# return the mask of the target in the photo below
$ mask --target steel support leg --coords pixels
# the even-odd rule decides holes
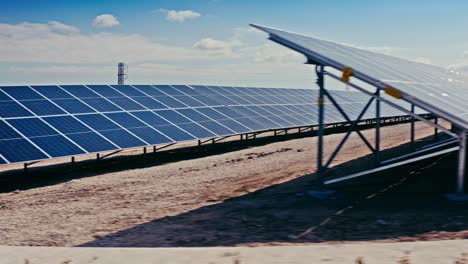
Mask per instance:
[[[456,192],[445,195],[450,200],[457,201],[468,202],[468,195],[465,191],[466,168],[467,152],[467,130],[462,130],[459,135],[459,147],[458,152],[457,173]]]
[[[462,131],[460,135],[460,146],[458,158],[458,162],[457,183],[457,193],[459,194],[463,194],[464,192],[464,184],[465,176],[466,160],[467,142],[466,131]]]
[[[437,141],[438,139],[438,128],[436,127],[434,127],[434,140]],[[434,119],[434,123],[437,124],[438,124],[438,119],[436,116]]]
[[[322,183],[324,178],[323,163],[323,145],[324,123],[324,93],[325,95],[324,88],[324,65],[317,65],[316,68],[317,79],[317,83],[319,87],[319,93],[318,104],[319,108],[318,127],[318,138],[317,169],[317,173],[319,182]]]
[[[411,145],[414,145],[415,141],[415,119],[412,115],[411,120]],[[414,114],[415,112],[415,107],[413,103],[411,106],[411,113]]]
[[[375,141],[375,149],[374,153],[377,166],[378,164],[379,166],[381,161],[380,158],[380,119],[381,103],[379,99],[377,99],[376,102],[376,117],[375,124],[376,128]],[[380,90],[378,89],[376,93],[376,95],[380,97]]]

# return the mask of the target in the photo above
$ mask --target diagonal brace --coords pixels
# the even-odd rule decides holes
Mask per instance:
[[[368,102],[355,121],[350,121],[351,125],[348,130],[346,134],[328,160],[324,167],[324,169],[328,168],[329,166],[336,156],[341,149],[348,138],[355,129],[356,128],[358,123],[369,107],[374,100],[374,98],[371,98]],[[374,152],[374,149],[370,145],[370,149]]]
[[[347,121],[347,122],[351,124],[354,122],[350,120],[350,119],[346,113],[331,95],[325,89],[325,94],[330,100],[333,104]],[[360,137],[371,151],[374,153],[375,151],[371,144],[368,141],[364,136],[358,128],[357,130],[355,130]],[[367,109],[367,106],[365,109],[357,119],[356,121],[358,121],[358,123]],[[374,99],[375,98],[371,98],[368,104],[370,105]]]

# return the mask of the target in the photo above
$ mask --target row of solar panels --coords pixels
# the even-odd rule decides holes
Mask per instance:
[[[307,89],[249,88],[202,86],[164,85],[78,85],[66,86],[32,86],[0,87],[0,164],[23,162],[138,147],[200,139],[220,137],[267,130],[317,125],[317,90]],[[369,99],[357,92],[331,91],[351,118],[356,118]],[[326,123],[336,123],[346,121],[335,108],[329,104],[326,107]],[[386,117],[405,114],[383,105],[381,116]],[[375,118],[375,107],[371,107],[364,118]]]

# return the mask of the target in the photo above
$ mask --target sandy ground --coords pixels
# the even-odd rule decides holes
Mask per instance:
[[[2,245],[144,247],[194,246],[282,245],[302,243],[331,243],[361,241],[401,241],[459,239],[468,239],[468,205],[445,201],[442,194],[453,189],[452,177],[454,172],[453,157],[449,156],[407,169],[396,170],[373,177],[373,180],[339,186],[334,199],[322,200],[310,196],[308,191],[315,188],[313,184],[316,154],[316,138],[301,138],[201,158],[185,160],[157,166],[115,169],[123,166],[121,160],[109,164],[106,173],[104,169],[82,176],[72,170],[66,172],[68,180],[33,188],[0,194],[0,240]],[[334,163],[335,174],[361,169],[369,163],[368,151],[357,136],[353,135]],[[392,148],[408,141],[408,124],[384,128],[382,149]],[[344,135],[337,134],[325,137],[327,146],[336,145]],[[431,135],[434,130],[419,125],[419,138]],[[362,132],[372,141],[374,130]]]
[[[326,263],[330,264],[341,263],[358,263],[425,264],[429,263],[446,264],[468,264],[468,240],[452,240],[454,241],[407,242],[388,244],[377,243],[328,245],[319,244],[319,245],[271,247],[237,247],[189,248],[71,248],[55,247],[51,248],[37,247],[10,247],[0,246],[0,254],[3,258],[0,262],[4,264],[22,264],[65,263],[84,264],[97,263],[101,264],[110,263],[138,263],[142,264],[151,263],[166,264],[181,263],[242,264],[257,263],[282,264],[286,263],[295,264]]]

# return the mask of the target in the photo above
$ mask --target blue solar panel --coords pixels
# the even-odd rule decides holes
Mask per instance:
[[[101,130],[105,130],[120,129],[120,127],[102,115],[100,114],[88,114],[84,115],[81,115],[75,116],[89,126],[96,130],[100,131]]]
[[[54,135],[56,136],[36,137],[31,139],[34,143],[51,156],[54,157],[61,157],[73,155],[84,154],[85,152],[64,137],[60,135]]]
[[[45,121],[59,131],[64,134],[79,133],[92,131],[88,127],[78,121],[78,120],[71,116],[55,116],[53,117],[45,117],[44,120]]]
[[[254,131],[258,131],[267,130],[268,126],[265,125],[248,117],[245,115],[233,110],[233,109],[226,107],[215,107],[217,108],[213,108],[218,111],[232,119],[238,122]]]
[[[32,86],[33,89],[37,92],[41,94],[45,97],[51,99],[58,99],[73,98],[73,96],[69,94],[58,86]]]
[[[83,98],[82,101],[83,101],[88,105],[100,112],[105,112],[122,111],[122,109],[110,102],[103,98]]]
[[[127,111],[136,110],[146,110],[144,107],[128,98],[122,97],[118,97],[112,98],[112,97],[107,99],[121,108]]]
[[[180,95],[185,95],[184,93],[168,85],[154,85],[154,87],[155,87],[159,90],[166,94],[173,96]]]
[[[114,89],[107,85],[88,85],[87,87],[93,91],[99,94],[104,97],[108,98],[111,97],[123,97],[123,95]]]
[[[5,121],[0,120],[0,140],[11,139],[17,138],[21,138],[21,135],[20,135],[4,122]]]
[[[182,92],[184,94],[193,96],[196,95],[200,95],[200,93],[194,89],[189,87],[190,86],[182,85],[171,85],[171,87],[172,87],[178,91]]]
[[[55,99],[52,101],[69,113],[75,114],[80,113],[88,113],[97,112],[85,104],[81,102],[76,99]]]
[[[233,131],[219,123],[214,121],[206,116],[197,111],[193,109],[180,109],[182,110],[177,110],[177,112],[189,118],[202,126],[215,133],[216,135],[221,136],[232,135],[237,133]]]
[[[140,91],[150,96],[158,97],[159,96],[166,96],[168,95],[164,93],[160,90],[150,85],[135,85],[132,87],[134,87]]]
[[[158,131],[152,128],[148,127],[139,127],[135,128],[130,128],[129,130],[134,134],[142,139],[148,143],[153,145],[169,143],[173,142],[173,140],[172,140]]]
[[[34,114],[29,111],[25,108],[19,104],[13,101],[0,101],[0,117],[4,118],[17,117],[22,117],[33,116]]]
[[[174,96],[174,98],[178,100],[184,104],[190,107],[195,107],[206,106],[205,104],[197,100],[192,98],[193,97],[182,95],[184,96]]]
[[[170,122],[176,125],[197,138],[200,138],[215,137],[216,135],[205,128],[195,123],[178,113],[172,110],[162,110],[160,111],[155,111],[155,114],[156,113],[164,118]]]
[[[184,123],[182,124],[177,124],[178,126],[189,133],[197,138],[203,139],[204,138],[216,137],[217,135],[203,127],[195,123]]]
[[[113,142],[121,148],[128,148],[144,146],[148,145],[148,143],[146,143],[137,138],[128,132],[122,129],[119,129],[115,130],[110,130],[100,131],[101,134]]]
[[[26,86],[17,86],[13,87],[1,87],[0,90],[1,90],[13,97],[14,99],[19,100],[27,100],[44,99],[43,97],[30,88]]]
[[[140,112],[131,112],[131,114],[135,116],[144,122],[154,127],[157,126],[166,125],[170,125],[170,123],[154,113],[155,112],[147,111],[142,111]]]
[[[120,113],[114,113],[104,114],[108,117],[123,127],[128,128],[142,127],[146,127],[146,125],[142,122],[128,113],[122,112]]]
[[[155,111],[155,113],[156,113],[164,118],[170,122],[175,124],[182,123],[191,123],[192,121],[173,110],[161,110],[159,111]]]
[[[177,100],[173,98],[168,96],[163,96],[165,97],[156,97],[154,98],[163,104],[171,108],[184,108],[188,107],[188,106]]]
[[[147,96],[144,96],[140,97],[132,97],[133,101],[134,100],[145,107],[152,110],[163,109],[165,109],[169,108],[167,106],[152,98]]]
[[[261,106],[248,106],[247,108],[250,110],[254,111],[267,118],[274,121],[275,123],[280,124],[281,127],[290,127],[294,126],[294,123],[280,116],[278,116],[272,113],[263,107]]]
[[[70,139],[79,144],[82,148],[91,153],[94,152],[104,151],[115,150],[117,147],[99,135],[94,132],[86,132],[82,133],[78,133],[72,134],[67,135]]]
[[[120,92],[125,95],[131,97],[145,96],[145,94],[129,85],[114,85],[110,86],[112,87]]]
[[[0,90],[0,102],[3,101],[8,101],[13,100],[8,96],[4,93],[4,92]]]
[[[180,110],[176,110],[176,112],[185,116],[196,122],[213,121],[210,118],[202,114],[196,110],[192,109],[178,109]]]
[[[12,139],[10,140],[0,140],[0,154],[6,158],[10,163],[31,161],[44,159],[49,158],[37,148],[25,139]]]
[[[180,128],[177,127],[172,125],[167,125],[165,126],[159,126],[155,127],[157,130],[171,138],[172,140],[181,142],[183,141],[187,141],[197,139],[197,137],[190,134]]]
[[[197,100],[203,103],[204,105],[209,106],[219,106],[223,105],[222,103],[204,95],[193,95],[192,97]]]
[[[66,114],[65,113],[65,112],[50,102],[46,100],[32,100],[28,101],[22,101],[21,103],[30,110],[30,111],[39,116],[56,115]]]
[[[54,135],[58,134],[56,131],[41,120],[37,118],[22,118],[20,119],[15,119],[7,120],[7,122],[20,132],[27,137],[37,137],[50,135]]]
[[[233,108],[243,114],[243,115],[251,117],[251,118],[265,126],[271,129],[285,127],[271,119],[260,114],[254,111],[248,107],[240,106],[234,106]]]
[[[91,98],[100,97],[99,95],[93,92],[93,91],[86,87],[81,85],[62,85],[61,87],[65,90],[77,97],[80,98]]]
[[[213,109],[209,108],[199,108],[196,110],[215,120],[224,126],[237,133],[243,133],[252,132],[253,130],[242,124],[234,120],[227,117]]]
[[[80,85],[61,86],[0,87],[0,119],[0,143],[0,164],[44,159],[50,157],[58,157],[144,146],[170,143],[197,139],[210,138],[275,129],[315,125],[317,116],[317,91],[303,89],[244,88],[237,87],[193,86],[177,85],[171,86],[131,85],[92,85],[88,87]],[[353,116],[357,115],[368,99],[353,93],[336,91],[334,95],[340,102],[344,102],[343,107]],[[344,119],[333,106],[327,103],[325,107],[327,114],[327,122],[343,122]],[[388,107],[387,114],[402,114]],[[375,113],[371,110],[365,117],[372,118]]]

